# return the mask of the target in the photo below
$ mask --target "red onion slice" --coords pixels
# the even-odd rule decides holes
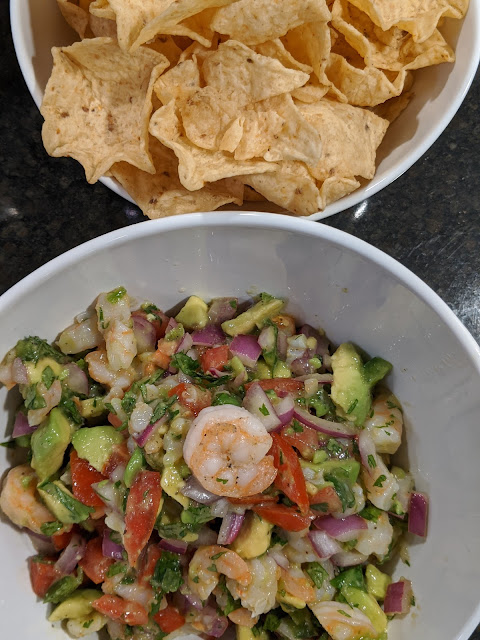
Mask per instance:
[[[248,410],[253,415],[258,418],[269,432],[281,427],[282,425],[271,402],[258,382],[254,382],[249,388],[244,398],[243,403],[244,408]]]
[[[200,503],[200,504],[209,505],[219,500],[220,497],[206,490],[192,474],[187,480],[184,486],[180,489],[180,493]]]
[[[274,406],[276,412],[282,426],[289,424],[293,417],[295,404],[292,396],[288,394],[285,397],[280,399]]]
[[[255,336],[249,335],[236,335],[233,339],[229,346],[229,350],[233,355],[238,357],[245,366],[254,367],[262,351],[262,350]]]
[[[320,384],[333,384],[333,375],[329,373],[322,374],[320,373],[311,373],[306,375],[301,376],[297,376],[296,379],[301,381],[310,380],[316,380]]]
[[[223,519],[220,528],[217,540],[217,544],[221,545],[230,544],[233,542],[238,535],[244,519],[244,514],[240,514],[229,512]]]
[[[70,389],[75,393],[84,395],[88,395],[89,391],[88,379],[86,374],[77,364],[73,363],[67,363],[64,368],[68,370],[69,374],[65,382]]]
[[[196,621],[201,621],[204,629],[208,630],[208,635],[217,638],[222,637],[228,626],[228,618],[224,616],[220,616],[214,608],[206,605],[196,617]]]
[[[184,353],[188,351],[193,345],[193,341],[192,336],[190,333],[184,333],[184,334],[180,340],[178,345],[176,349],[176,353],[182,352]]]
[[[188,547],[188,543],[182,540],[170,539],[161,539],[158,545],[159,548],[179,554],[185,554]]]
[[[318,531],[310,530],[308,536],[313,548],[319,557],[323,559],[328,558],[342,551],[342,548],[339,543],[323,531],[317,530]]]
[[[302,423],[316,430],[331,436],[334,437],[344,437],[351,438],[355,437],[356,433],[352,428],[342,423],[331,422],[324,419],[313,416],[309,412],[301,409],[297,404],[294,409],[294,417]]]
[[[19,411],[16,416],[15,420],[12,434],[12,438],[16,438],[22,436],[28,435],[34,432],[38,427],[38,425],[29,426],[27,415]]]
[[[428,512],[429,504],[428,497],[423,493],[413,491],[410,498],[408,532],[425,538],[427,531]]]
[[[317,346],[315,352],[322,357],[329,354],[329,342],[327,338],[319,333],[319,332],[309,325],[305,323],[300,329],[299,333],[304,334],[307,338],[314,337],[317,341]]]
[[[156,341],[156,330],[154,325],[148,321],[143,312],[132,312],[133,330],[137,347],[137,352],[140,353],[155,351]]]
[[[28,384],[29,380],[28,373],[27,369],[21,359],[18,357],[13,360],[12,367],[12,377],[13,381],[19,384]]]
[[[144,430],[140,433],[134,436],[138,446],[143,447],[151,434],[156,427],[161,425],[168,420],[168,416],[166,412],[160,419],[153,424],[148,424]]]
[[[270,550],[269,549],[268,554],[271,558],[273,558],[277,565],[286,570],[290,569],[290,564],[288,558],[285,556],[279,551],[274,551]]]
[[[275,328],[271,325],[263,328],[258,337],[258,343],[263,350],[269,352],[274,350],[276,346],[276,341]]]
[[[288,345],[287,338],[287,334],[283,331],[279,329],[277,336],[277,349],[278,357],[282,360],[286,360]]]
[[[123,546],[112,541],[110,535],[112,532],[110,529],[106,528],[104,530],[102,542],[102,553],[104,557],[108,558],[112,558],[118,560],[123,560],[123,555],[124,548]]]
[[[55,564],[55,569],[60,573],[66,575],[71,574],[75,569],[78,563],[84,556],[86,548],[86,542],[84,538],[78,534],[74,534],[66,548],[63,551]]]
[[[413,592],[410,580],[403,580],[397,581],[388,585],[384,601],[384,611],[386,615],[397,614],[405,614],[410,610]]]
[[[366,430],[361,430],[357,439],[361,461],[363,466],[371,476],[375,474],[375,469],[378,465],[378,460],[374,442],[370,435]]]
[[[345,518],[338,519],[329,515],[316,518],[313,523],[316,528],[323,531],[333,538],[341,542],[346,542],[355,539],[359,532],[368,528],[365,520],[356,513]]]
[[[214,299],[211,304],[208,311],[208,315],[210,322],[214,325],[218,325],[227,320],[231,319],[236,315],[238,306],[238,299],[236,298],[223,297],[221,298]]]
[[[193,345],[210,346],[215,346],[223,344],[225,341],[226,336],[220,327],[213,324],[209,324],[205,328],[193,332],[192,337]]]

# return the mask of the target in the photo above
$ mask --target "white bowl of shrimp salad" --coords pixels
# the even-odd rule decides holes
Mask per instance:
[[[175,638],[331,638],[335,640],[422,638],[467,640],[480,618],[477,588],[480,567],[478,398],[480,394],[480,352],[476,343],[444,303],[427,286],[397,262],[363,242],[330,227],[266,214],[221,212],[146,222],[96,239],[62,255],[31,274],[0,298],[1,390],[3,440],[11,444],[1,449],[3,574],[0,587],[3,636],[42,640],[107,632],[113,640]]]

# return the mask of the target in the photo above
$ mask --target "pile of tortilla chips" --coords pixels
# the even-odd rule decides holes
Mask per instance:
[[[150,218],[214,209],[229,203],[242,204],[244,200],[267,200],[296,215],[311,215],[361,186],[359,180],[373,178],[377,151],[391,120],[407,105],[411,92],[412,70],[454,60],[454,54],[437,27],[444,18],[463,18],[469,0],[58,0],[60,11],[82,40],[52,51],[54,64],[41,109],[44,118],[43,141],[50,156],[72,156],[84,166],[87,179],[91,184],[104,175],[114,176]]]

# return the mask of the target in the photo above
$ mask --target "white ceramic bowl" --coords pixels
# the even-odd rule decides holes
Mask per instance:
[[[443,64],[417,71],[414,89],[415,95],[408,107],[390,127],[378,152],[378,167],[375,177],[350,195],[330,205],[324,211],[311,215],[310,219],[319,220],[355,205],[387,186],[411,167],[431,146],[447,126],[463,101],[473,79],[480,59],[480,5],[477,0],[471,0],[467,15],[463,22],[447,19],[442,30],[448,42],[455,48],[457,58],[455,64]],[[57,8],[55,0],[10,0],[11,24],[14,44],[18,60],[27,85],[38,107],[41,103],[44,91],[52,67],[50,47],[71,44],[77,36],[66,24]],[[134,201],[113,178],[101,178],[102,183],[129,201]],[[273,205],[266,204],[266,210]]]
[[[418,640],[467,640],[480,618],[478,579],[480,572],[480,434],[478,412],[480,393],[480,349],[452,312],[424,283],[393,259],[360,240],[332,228],[282,216],[225,212],[189,215],[138,224],[97,238],[64,254],[29,275],[0,298],[0,354],[4,354],[21,336],[37,334],[51,340],[94,300],[98,293],[122,284],[141,300],[150,299],[167,309],[194,292],[208,297],[232,294],[245,298],[254,291],[266,291],[289,298],[289,309],[314,325],[322,325],[333,341],[353,340],[371,354],[386,357],[395,366],[388,383],[402,401],[405,412],[408,463],[417,480],[417,488],[430,494],[431,509],[427,541],[414,543],[411,549],[411,567],[400,564],[395,573],[412,579],[417,605],[412,616],[392,622],[388,640],[411,638]],[[0,596],[1,637],[28,640],[66,639],[61,630],[52,630],[46,620],[46,606],[36,602],[29,585],[25,558],[32,553],[29,538],[0,522],[0,542],[3,550]],[[6,391],[1,388],[2,432],[7,424]],[[8,450],[0,449],[0,474],[6,469]]]

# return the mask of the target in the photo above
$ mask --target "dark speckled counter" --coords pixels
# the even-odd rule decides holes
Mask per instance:
[[[407,173],[390,186],[357,207],[328,218],[325,223],[360,237],[397,259],[430,285],[449,305],[478,341],[480,337],[480,175],[479,166],[480,128],[480,72],[476,78],[462,107],[440,139]],[[48,158],[43,148],[40,135],[42,120],[27,90],[16,61],[10,34],[7,0],[0,1],[0,41],[3,45],[0,54],[0,293],[48,260],[85,241],[114,229],[144,220],[140,211],[99,183],[93,186],[86,184],[82,167],[72,160]],[[471,639],[480,640],[480,627]]]

